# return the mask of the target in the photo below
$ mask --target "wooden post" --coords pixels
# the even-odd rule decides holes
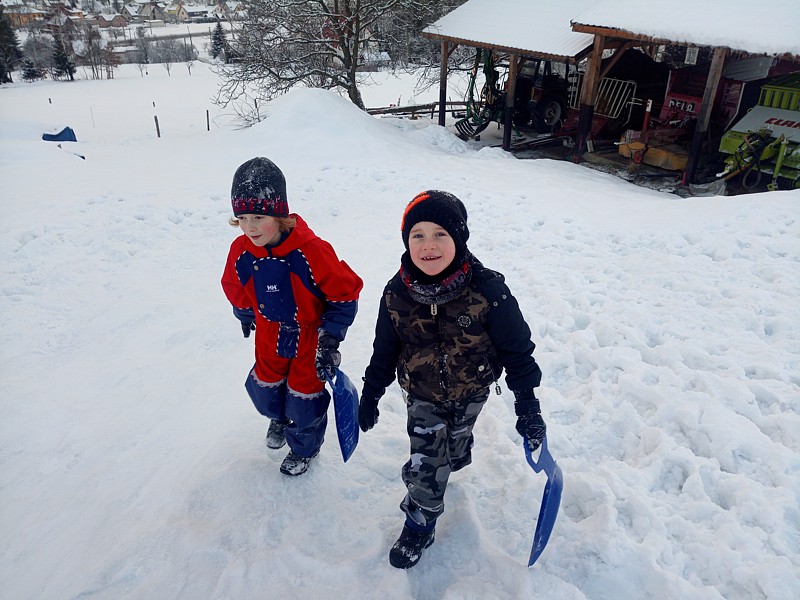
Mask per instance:
[[[507,83],[504,117],[504,127],[502,148],[506,151],[510,151],[511,140],[513,125],[515,90],[519,61],[517,56],[513,54],[509,56],[509,73]]]
[[[207,108],[206,113],[207,131],[210,131],[210,124],[209,111]]]
[[[576,157],[583,153],[586,147],[586,141],[590,135],[596,98],[600,80],[600,72],[602,56],[605,44],[605,36],[595,34],[591,59],[589,60],[588,67],[583,79],[580,100],[579,119],[576,140],[575,153]]]
[[[443,40],[441,44],[440,81],[439,86],[439,110],[438,125],[444,127],[446,118],[446,103],[447,81],[447,72],[448,74],[447,64],[449,53],[449,46],[448,42]]]
[[[606,65],[602,68],[599,79],[606,77],[608,73],[624,54],[626,52],[631,48],[634,47],[634,43],[630,41],[624,44],[614,52],[616,53],[607,61]]]
[[[701,106],[688,156],[686,169],[682,181],[683,185],[689,185],[693,181],[704,139],[708,130],[708,126],[727,52],[727,48],[715,47]]]
[[[154,115],[154,119],[157,135],[158,138],[160,138],[160,129],[157,115]]]

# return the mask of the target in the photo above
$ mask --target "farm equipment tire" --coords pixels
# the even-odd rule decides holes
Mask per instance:
[[[566,108],[564,100],[556,94],[550,94],[534,104],[531,110],[531,123],[533,128],[540,133],[552,133],[560,129],[566,113]]]

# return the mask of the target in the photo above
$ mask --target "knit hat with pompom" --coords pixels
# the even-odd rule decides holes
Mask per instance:
[[[457,255],[465,253],[469,232],[467,225],[467,212],[463,203],[455,196],[447,192],[436,190],[429,190],[420,193],[408,204],[403,215],[401,226],[403,243],[407,249],[411,229],[418,223],[424,221],[433,222],[445,229],[454,241]]]

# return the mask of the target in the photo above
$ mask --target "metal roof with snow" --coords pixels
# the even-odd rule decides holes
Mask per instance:
[[[492,48],[515,54],[571,62],[577,62],[593,45],[593,34],[575,32],[571,28],[571,19],[593,4],[596,0],[469,0],[422,31],[424,37],[477,47]]]
[[[633,2],[629,0],[595,0],[571,15],[575,30],[587,33],[615,34],[632,39],[649,39],[659,43],[669,42],[684,45],[723,47],[746,53],[800,57],[800,2],[796,0],[772,0],[761,5],[748,0],[673,0],[659,5],[647,2]]]

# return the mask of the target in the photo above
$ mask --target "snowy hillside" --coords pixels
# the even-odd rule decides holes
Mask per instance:
[[[514,159],[498,149],[473,147],[429,122],[371,118],[331,92],[297,90],[271,104],[267,120],[245,131],[209,102],[216,81],[202,64],[192,69],[152,70],[147,78],[123,67],[115,80],[3,85],[0,91],[0,257],[0,490],[0,596],[11,599],[331,599],[372,598],[432,600],[551,598],[601,600],[615,598],[790,600],[800,593],[800,191],[745,196],[685,199],[640,188],[572,163]],[[552,452],[565,473],[562,509],[550,543],[533,569],[526,566],[545,478],[528,468],[514,424],[512,394],[492,395],[477,424],[473,465],[453,476],[435,542],[415,569],[400,572],[389,566],[386,553],[402,527],[400,469],[408,453],[403,401],[395,384],[381,401],[381,419],[344,465],[332,429],[320,456],[302,478],[287,478],[277,471],[285,452],[265,448],[266,423],[253,408],[242,385],[252,362],[252,339],[244,339],[218,284],[229,245],[238,232],[227,225],[231,176],[241,162],[258,155],[271,157],[287,174],[289,203],[366,281],[357,319],[342,347],[343,369],[358,383],[368,362],[380,289],[399,266],[401,210],[418,191],[436,187],[460,196],[469,210],[470,248],[488,266],[504,273],[531,326],[544,376],[540,394]],[[371,107],[410,97],[408,82],[387,78],[364,93]],[[80,141],[61,147],[40,140],[43,131],[72,126]],[[157,113],[163,137],[156,138],[153,117]]]

